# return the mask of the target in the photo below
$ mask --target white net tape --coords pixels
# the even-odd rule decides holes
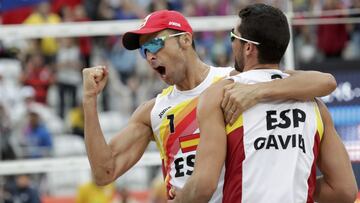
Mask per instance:
[[[77,22],[45,25],[12,25],[0,26],[0,39],[6,40],[13,39],[22,39],[39,38],[47,36],[58,37],[64,37],[95,36],[118,35],[122,34],[129,30],[136,29],[141,22],[140,20],[123,20],[119,21],[108,21],[86,22]],[[234,25],[238,17],[236,16],[209,16],[207,17],[188,17],[189,21],[195,31],[215,31],[230,30]],[[346,18],[327,18],[323,19],[319,18],[313,19],[292,19],[291,24],[294,25],[306,25],[329,24],[347,24],[360,23],[360,17],[348,17]]]
[[[130,30],[135,29],[141,24],[141,20],[120,20],[116,21],[108,21],[86,22],[79,22],[43,25],[12,25],[0,26],[0,39],[19,39],[40,38],[45,36],[64,37],[95,36],[118,35]],[[207,17],[194,17],[188,18],[190,23],[195,31],[215,31],[228,30],[232,28],[237,19],[237,16],[211,16]]]
[[[78,171],[89,170],[90,166],[87,157],[83,156],[81,157],[77,157],[55,158],[48,158],[27,160],[5,161],[0,162],[0,176],[5,175],[27,174],[38,173],[43,173],[65,171]],[[157,166],[161,164],[160,155],[156,152],[149,152],[145,153],[138,163],[137,162],[136,167],[149,166]]]

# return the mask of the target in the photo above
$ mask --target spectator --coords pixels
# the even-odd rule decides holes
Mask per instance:
[[[167,195],[165,182],[160,178],[155,178],[152,183],[150,193],[150,203],[166,203],[167,201]]]
[[[17,99],[16,90],[18,90],[14,86],[7,83],[6,80],[5,76],[4,74],[0,72],[0,85],[1,99],[0,97],[1,102],[5,109],[6,108],[12,108],[14,104],[15,104]]]
[[[92,181],[80,186],[77,192],[76,199],[76,203],[101,203],[112,203],[114,199],[115,201],[116,195],[115,186],[112,184],[105,186],[98,186],[93,182]]]
[[[153,12],[159,10],[163,10],[170,9],[169,6],[170,6],[168,1],[164,0],[152,0],[150,4],[149,5],[149,12]]]
[[[123,0],[120,7],[118,7],[115,11],[115,19],[136,19],[140,17],[142,16],[138,13],[140,12],[135,9],[137,8],[132,1],[128,0]]]
[[[350,51],[353,53],[349,53],[352,55],[348,58],[353,59],[359,59],[360,57],[360,25],[359,23],[357,24],[353,24],[351,27],[351,41],[349,42],[352,48],[354,48]],[[353,0],[353,8],[360,8],[360,0]],[[356,14],[350,15],[350,17],[360,17],[360,13],[358,13]]]
[[[33,187],[31,181],[30,177],[27,175],[20,175],[16,177],[15,183],[11,181],[6,184],[5,188],[6,194],[4,199],[4,203],[41,203],[40,196],[38,190]]]
[[[343,50],[345,47],[346,43],[348,39],[348,34],[346,30],[346,28],[344,24],[323,24],[318,26],[317,37],[318,43],[318,47],[323,53],[326,57],[330,57],[340,58]],[[323,10],[332,10],[339,9],[340,6],[338,5],[337,0],[325,0],[324,6]],[[341,17],[339,16],[325,16],[324,18]]]
[[[111,51],[110,55],[110,59],[109,59],[112,65],[117,72],[118,76],[122,83],[128,86],[131,93],[132,103],[132,107],[130,109],[135,110],[138,104],[137,103],[137,95],[136,93],[139,87],[139,80],[135,73],[136,71],[136,52],[131,52],[125,49],[121,43],[122,39],[120,37],[120,39],[116,41]]]
[[[53,145],[52,141],[52,137],[45,125],[41,122],[38,113],[30,110],[28,114],[28,124],[24,132],[24,139],[22,144],[23,144],[25,150],[24,151],[24,156],[27,157],[33,158],[48,157],[52,154],[52,149]]]
[[[92,47],[91,42],[91,38],[89,37],[79,37],[78,40],[79,47],[82,60],[82,66],[85,67],[90,67],[90,56]],[[74,20],[77,22],[86,22],[91,20],[87,17],[87,15],[85,9],[83,5],[79,5],[75,7],[75,9],[74,13],[75,17]]]
[[[20,92],[19,92],[23,100],[22,107],[18,105],[19,110],[18,114],[19,120],[19,124],[17,128],[22,129],[24,129],[27,123],[26,115],[27,115],[29,110],[33,111],[38,113],[40,120],[44,122],[44,124],[49,130],[51,134],[60,134],[64,132],[64,123],[63,121],[54,110],[52,107],[43,104],[35,101],[34,94],[35,96],[35,92],[32,87],[26,86],[25,86],[21,88]],[[22,134],[21,130],[18,134]]]
[[[60,101],[59,108],[59,114],[61,118],[64,118],[65,116],[66,107],[69,106],[73,108],[77,106],[77,89],[80,85],[82,80],[81,77],[80,54],[79,48],[74,42],[74,38],[63,38],[60,42],[60,48],[57,54],[57,62],[56,67],[57,71],[56,75]],[[68,105],[66,101],[71,102]]]
[[[82,104],[81,102],[78,106],[70,110],[68,118],[69,125],[72,133],[73,134],[81,136],[83,139],[84,135],[84,113],[83,109]]]
[[[114,44],[111,50],[109,58],[110,61],[115,70],[117,71],[119,79],[124,83],[122,84],[127,84],[129,78],[135,74],[136,62],[136,52],[131,52],[125,49],[121,43],[122,39],[123,38],[119,38]]]
[[[126,187],[122,187],[118,189],[119,198],[120,199],[115,202],[119,203],[137,203],[137,201],[133,198],[132,198],[130,193]]]
[[[224,67],[228,66],[230,58],[229,56],[231,55],[231,47],[230,40],[226,40],[227,38],[226,39],[228,33],[220,32],[215,32],[214,34],[214,38],[213,43],[211,49],[211,55],[212,61],[215,66]]]
[[[301,63],[307,63],[311,62],[315,59],[316,55],[316,49],[314,40],[315,36],[313,36],[313,35],[309,27],[310,26],[302,26],[300,27],[299,28],[299,33],[295,38],[295,44],[294,42],[297,51],[296,54],[297,60]]]
[[[47,104],[47,98],[48,90],[54,79],[52,73],[47,66],[46,67],[44,63],[43,56],[40,54],[35,54],[30,56],[25,65],[25,69],[22,74],[21,79],[24,85],[28,85],[33,87],[35,90],[35,100],[40,103]]]
[[[114,17],[115,13],[113,8],[112,8],[108,2],[108,0],[100,0],[100,1],[97,8],[97,20],[110,20],[114,19]]]
[[[194,2],[190,0],[185,0],[183,4],[183,6],[182,13],[186,16],[195,16],[196,10],[194,4],[193,6]]]
[[[99,20],[99,16],[97,15],[100,14],[96,11],[98,11],[98,6],[99,8],[100,2],[103,0],[87,0],[83,2],[84,7],[87,15],[91,20]]]
[[[26,24],[56,24],[61,22],[61,18],[56,14],[51,12],[50,3],[46,1],[43,1],[38,5],[36,10],[23,22]],[[41,40],[41,45],[42,53],[45,55],[47,64],[48,63],[50,63],[54,62],[54,57],[57,51],[58,47],[57,43],[55,39],[51,37],[46,37]]]
[[[11,127],[10,119],[5,107],[2,104],[2,102],[0,102],[0,141],[1,139],[0,146],[0,160],[12,160],[16,158],[15,153],[10,143],[10,138],[12,130]]]
[[[227,15],[229,12],[229,1],[227,0],[212,0],[208,1],[197,1],[195,7],[196,5],[196,12],[198,16],[210,16],[223,15]]]
[[[72,8],[69,6],[64,5],[64,6],[61,7],[60,12],[60,16],[62,20],[62,22],[70,22],[74,21],[74,14]]]

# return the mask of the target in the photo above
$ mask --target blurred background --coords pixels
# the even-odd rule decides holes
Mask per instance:
[[[176,10],[188,17],[193,27],[197,52],[205,63],[216,66],[232,66],[233,59],[229,33],[237,18],[238,11],[248,4],[258,2],[267,3],[279,8],[288,15],[292,30],[292,40],[282,65],[287,69],[316,70],[332,73],[338,81],[338,88],[330,95],[323,98],[330,110],[337,129],[349,153],[358,184],[360,181],[360,0],[197,0],[7,0],[0,0],[0,203],[35,202],[53,203],[58,202],[101,203],[114,202],[167,202],[160,167],[160,157],[154,144],[150,145],[144,157],[137,166],[120,178],[114,184],[104,187],[97,187],[92,183],[83,138],[82,83],[81,72],[83,68],[99,65],[106,65],[110,70],[110,79],[105,90],[99,97],[99,109],[100,122],[107,140],[116,134],[126,123],[130,115],[139,104],[155,96],[166,86],[151,70],[137,51],[127,51],[122,47],[121,38],[124,32],[137,27],[148,13],[162,9]]]

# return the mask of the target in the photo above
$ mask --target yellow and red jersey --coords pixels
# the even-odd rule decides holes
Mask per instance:
[[[180,91],[174,86],[170,86],[157,96],[155,104],[151,112],[151,122],[155,140],[160,151],[163,164],[163,171],[168,191],[171,187],[182,188],[193,171],[195,161],[196,149],[200,139],[199,128],[196,118],[196,109],[198,101],[198,96],[208,87],[213,83],[218,80],[229,75],[229,73],[233,70],[231,67],[223,68],[219,68],[211,67],[207,77],[196,88],[186,91]],[[223,181],[220,180],[217,192],[214,194],[211,202],[221,202],[222,186]]]

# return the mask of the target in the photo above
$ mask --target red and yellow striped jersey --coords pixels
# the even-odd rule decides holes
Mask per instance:
[[[196,118],[196,109],[198,101],[198,96],[208,87],[213,83],[218,80],[229,75],[229,74],[233,69],[229,67],[225,68],[219,68],[211,67],[207,77],[205,78],[203,82],[193,89],[185,91],[179,91],[173,86],[166,89],[160,94],[157,96],[156,101],[151,113],[152,128],[154,133],[154,137],[161,155],[163,162],[163,171],[168,190],[172,187],[182,188],[192,173],[195,161],[196,149],[200,139],[199,129]],[[222,196],[222,181],[220,181],[220,185],[217,192],[213,197],[212,202],[221,202]]]

